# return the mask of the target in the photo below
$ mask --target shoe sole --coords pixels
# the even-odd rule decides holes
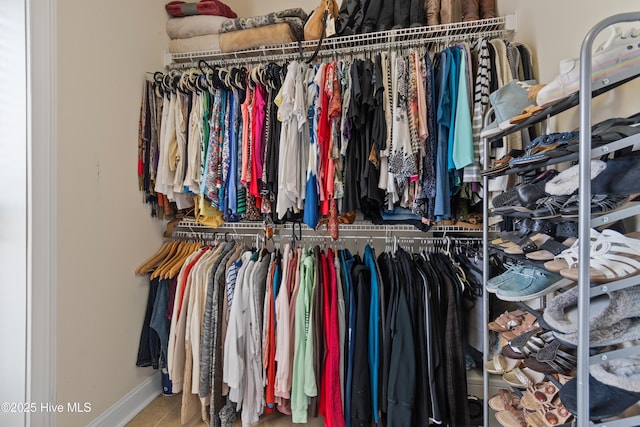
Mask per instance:
[[[576,282],[575,281],[564,278],[554,283],[548,287],[542,290],[530,295],[512,296],[504,296],[496,292],[496,296],[500,299],[504,301],[515,302],[526,301],[537,298],[543,296],[560,288],[564,288]]]

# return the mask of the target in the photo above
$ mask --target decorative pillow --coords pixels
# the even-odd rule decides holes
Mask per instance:
[[[212,15],[221,16],[229,18],[237,18],[237,15],[230,7],[218,0],[201,0],[200,2],[194,3],[189,3],[182,1],[172,1],[166,4],[165,9],[171,16],[178,17],[193,15]]]

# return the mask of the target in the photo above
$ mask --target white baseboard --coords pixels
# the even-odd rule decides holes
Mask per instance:
[[[156,372],[141,384],[131,391],[107,410],[90,423],[87,427],[122,427],[153,401],[162,391],[160,372]]]

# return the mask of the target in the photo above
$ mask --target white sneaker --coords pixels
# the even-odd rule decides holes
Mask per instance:
[[[612,34],[603,44],[598,47],[592,56],[592,82],[600,82],[606,79],[609,80],[609,84],[640,73],[640,29],[635,28],[623,33],[618,28],[614,26]],[[536,104],[543,107],[569,96],[579,90],[580,76],[580,58],[567,59],[560,62],[560,74],[551,82],[542,88],[537,95]]]

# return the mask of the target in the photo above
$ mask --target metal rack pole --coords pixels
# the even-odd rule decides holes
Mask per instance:
[[[483,204],[483,217],[484,223],[482,236],[483,240],[482,250],[483,254],[483,275],[482,324],[486,326],[489,322],[489,299],[486,290],[486,284],[490,277],[489,254],[489,193],[488,189],[489,185],[489,180],[487,175],[482,178],[483,186],[482,192]],[[483,375],[483,422],[485,427],[489,427],[489,408],[488,404],[489,394],[489,374],[485,367],[487,364],[490,350],[489,341],[489,333],[486,327],[483,327],[483,365],[482,369]],[[485,169],[488,167],[490,160],[490,150],[486,138],[482,138],[481,143],[484,147],[483,160]],[[490,121],[492,108],[485,114],[483,126],[486,127]]]
[[[591,127],[592,117],[591,112],[592,76],[592,49],[596,36],[606,28],[616,23],[640,20],[640,13],[628,13],[611,16],[596,24],[587,34],[581,46],[580,61],[580,109],[579,190],[579,278],[578,283],[579,289],[578,308],[580,325],[587,325],[578,329],[578,360],[576,376],[577,380],[577,427],[585,427],[589,425],[589,326],[590,278],[589,260],[590,256],[590,242],[591,214],[590,210],[591,190]]]

